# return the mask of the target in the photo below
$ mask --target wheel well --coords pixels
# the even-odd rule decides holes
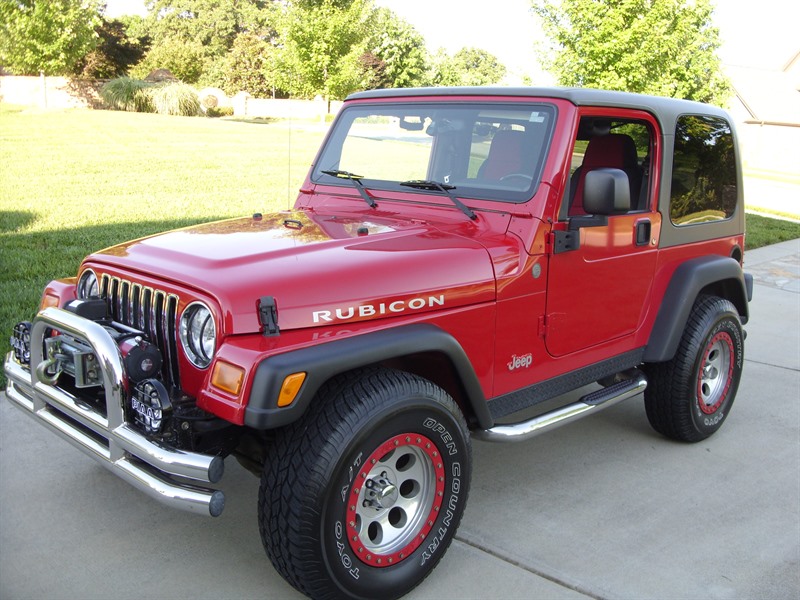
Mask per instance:
[[[698,293],[698,297],[702,295],[717,296],[728,300],[733,303],[741,317],[748,315],[747,300],[743,293],[741,282],[734,279],[726,279],[711,283],[706,286]]]
[[[739,314],[742,323],[746,323],[749,315],[748,304],[748,283],[739,263],[732,257],[714,256],[698,257],[685,262],[676,269],[661,300],[661,305],[649,338],[644,357],[645,362],[663,362],[673,357],[695,301],[701,295],[709,295],[724,298],[733,303]]]
[[[475,424],[476,416],[471,401],[454,365],[449,357],[441,352],[430,351],[406,356],[398,357],[379,363],[383,366],[412,373],[429,380],[447,392],[459,406],[469,425]]]
[[[481,385],[467,355],[456,339],[444,330],[429,324],[413,324],[340,339],[276,355],[263,360],[257,367],[244,417],[244,424],[255,429],[270,429],[282,426],[300,418],[321,387],[333,377],[371,366],[384,366],[424,377],[444,390],[456,401],[468,422],[477,423],[484,428],[491,427],[492,419]],[[281,407],[275,404],[287,375],[304,371],[307,376],[296,398],[290,405]]]
[[[481,427],[479,418],[476,412],[474,402],[485,402],[484,398],[471,398],[467,389],[460,377],[457,369],[450,357],[445,352],[433,351],[425,351],[391,358],[361,365],[336,374],[328,380],[364,369],[374,367],[381,367],[409,373],[426,379],[442,389],[450,395],[457,404],[470,428]]]

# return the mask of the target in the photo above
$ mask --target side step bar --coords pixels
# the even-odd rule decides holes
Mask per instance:
[[[525,421],[512,424],[498,425],[489,429],[480,429],[472,431],[472,437],[479,440],[491,442],[518,442],[525,441],[541,434],[609,407],[643,392],[647,386],[646,376],[636,368],[623,374],[629,378],[602,389],[590,393],[582,397],[576,402]]]

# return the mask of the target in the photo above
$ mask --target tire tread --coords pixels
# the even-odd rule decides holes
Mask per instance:
[[[645,392],[645,404],[647,417],[652,427],[658,432],[670,438],[687,442],[696,442],[707,438],[711,433],[698,430],[692,421],[691,408],[698,356],[703,349],[704,340],[710,328],[723,315],[735,316],[738,324],[738,313],[732,303],[726,299],[717,296],[701,295],[696,300],[687,322],[675,356],[669,361],[661,363],[653,363],[646,365],[649,384]]]
[[[323,465],[334,465],[338,458],[336,450],[346,445],[345,432],[354,430],[372,411],[399,396],[416,393],[434,398],[459,419],[462,431],[467,432],[467,426],[455,402],[442,390],[427,380],[409,373],[381,368],[367,368],[335,377],[320,390],[316,400],[303,418],[279,431],[274,443],[268,450],[258,498],[259,530],[265,550],[276,570],[295,588],[313,598],[341,597],[341,591],[333,588],[319,558],[319,532],[314,530],[314,524],[319,515],[311,514],[302,500],[323,495],[330,476]],[[387,589],[387,598],[393,594]]]

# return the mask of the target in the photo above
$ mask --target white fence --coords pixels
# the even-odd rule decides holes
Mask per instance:
[[[28,106],[36,106],[42,108],[86,108],[95,105],[99,100],[93,84],[72,82],[66,77],[24,76],[0,76],[0,100],[7,103]]]
[[[12,104],[54,109],[71,108],[99,108],[101,103],[97,90],[103,82],[76,82],[64,77],[10,76],[0,76],[0,101]],[[342,102],[328,102],[322,99],[308,100],[258,99],[245,92],[240,92],[232,98],[220,98],[219,106],[232,106],[236,117],[265,118],[291,118],[309,120],[324,120],[329,111],[334,114],[341,108]]]
[[[241,92],[231,99],[231,104],[234,110],[234,115],[238,117],[247,117],[254,118],[259,117],[309,119],[314,120],[324,120],[328,112],[335,114],[341,108],[342,102],[330,102],[330,112],[328,102],[322,99],[309,100],[263,99],[252,98],[249,94]]]

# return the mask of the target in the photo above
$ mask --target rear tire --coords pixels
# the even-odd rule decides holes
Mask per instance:
[[[471,471],[471,445],[467,426],[455,402],[440,388],[416,375],[384,369],[368,369],[336,378],[324,387],[302,420],[280,431],[267,456],[259,493],[259,525],[263,544],[274,566],[291,585],[312,598],[394,598],[406,594],[429,574],[451,543],[466,505]]]
[[[645,405],[648,419],[655,430],[666,436],[680,441],[695,442],[705,439],[717,431],[727,417],[734,401],[742,373],[744,338],[738,312],[729,300],[713,296],[700,296],[695,302],[675,356],[669,362],[646,365],[650,384],[645,391]]]

